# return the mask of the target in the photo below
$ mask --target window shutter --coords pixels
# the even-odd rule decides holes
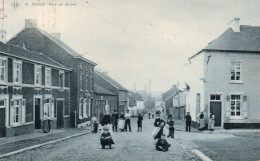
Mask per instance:
[[[248,100],[247,102],[248,99],[246,95],[244,95],[243,98],[243,108],[242,106],[243,110],[243,116],[244,118],[248,118]]]
[[[55,109],[54,104],[54,98],[52,98],[51,101],[51,116],[50,114],[51,118],[54,118],[54,107]]]
[[[45,112],[49,111],[47,110],[47,106],[46,102],[47,104],[47,100],[48,99],[44,98],[44,103],[43,116],[44,119]]]
[[[87,117],[86,112],[87,108],[86,110],[87,105],[86,107],[87,103],[86,105],[86,99],[83,99],[83,118],[86,118]]]
[[[23,125],[26,121],[26,99],[22,99],[22,116],[21,114],[22,119],[22,123]]]
[[[230,116],[230,107],[231,109],[230,104],[230,95],[227,95],[226,98],[226,117],[229,118]]]
[[[12,128],[14,121],[14,101],[15,100],[11,99],[10,104],[10,119],[9,117],[10,121],[10,125]]]
[[[88,106],[87,104],[88,110],[88,116],[91,116],[91,99],[88,99]]]

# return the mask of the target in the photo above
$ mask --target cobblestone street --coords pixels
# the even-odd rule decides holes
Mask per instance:
[[[156,161],[161,160],[199,160],[191,151],[195,146],[190,141],[177,138],[185,132],[179,131],[176,132],[176,138],[172,139],[168,138],[168,142],[172,145],[168,152],[159,152],[155,150],[155,146],[152,139],[151,135],[153,128],[153,120],[144,119],[143,124],[143,132],[137,132],[136,119],[132,119],[131,122],[132,128],[132,132],[119,132],[113,133],[113,138],[115,142],[111,149],[102,149],[99,141],[100,137],[100,133],[96,134],[89,134],[78,137],[54,144],[53,144],[32,150],[16,155],[3,159],[4,160],[60,160],[111,160],[129,160],[133,161],[146,160],[152,160]]]

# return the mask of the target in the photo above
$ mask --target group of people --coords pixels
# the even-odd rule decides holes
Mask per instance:
[[[201,131],[208,129],[212,132],[213,130],[214,132],[215,118],[215,117],[211,112],[209,117],[207,120],[205,117],[202,111],[200,114],[199,112],[198,119],[198,129]]]
[[[111,131],[116,132],[119,130],[123,132],[123,131],[127,131],[131,132],[131,116],[128,109],[127,111],[124,115],[123,111],[119,117],[119,115],[115,109],[114,112],[111,116],[110,116],[109,112],[106,112],[106,113],[103,117],[100,122],[103,129],[100,140],[103,150],[107,144],[111,149],[111,145],[115,143],[114,142],[112,138]],[[91,120],[92,128],[92,133],[97,133],[98,131],[98,120],[96,116],[94,115]],[[143,117],[140,113],[138,116],[137,122],[138,132],[141,131],[142,131],[142,123]]]

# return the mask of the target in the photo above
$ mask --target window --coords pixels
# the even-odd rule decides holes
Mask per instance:
[[[6,60],[0,58],[0,83],[3,82],[1,83],[6,82],[6,76],[7,78],[6,73],[6,68],[7,70],[6,64]]]
[[[54,99],[52,98],[45,98],[44,101],[44,114],[46,113],[49,118],[51,119],[56,118],[56,115],[55,110],[56,112],[54,105]]]
[[[241,81],[241,62],[237,61],[232,61],[231,64],[231,81]]]
[[[93,91],[93,76],[91,76],[90,79],[90,91]]]
[[[197,93],[196,98],[196,105],[197,113],[201,112],[200,111],[201,99],[201,97],[199,93]]]
[[[13,64],[13,82],[19,84],[21,84],[22,74],[22,62],[20,61],[14,61]]]
[[[84,104],[83,106],[84,100],[82,99],[80,99],[79,106],[79,118],[82,119],[83,117],[83,110]]]
[[[5,108],[5,99],[1,99],[0,102],[0,108]]]
[[[41,85],[41,82],[42,78],[41,80],[42,76],[41,71],[41,66],[35,65],[35,69],[34,67],[35,73],[35,85]]]
[[[86,90],[88,90],[88,84],[89,80],[88,82],[89,76],[88,78],[88,73],[86,73]]]
[[[46,86],[51,86],[51,68],[47,68],[46,66],[45,71],[45,82]]]
[[[83,90],[83,74],[80,74],[80,90]]]
[[[64,71],[60,71],[59,74],[59,85],[60,87],[64,87],[65,82],[64,84],[65,81],[64,76]]]
[[[211,94],[210,96],[210,100],[213,101],[220,101],[221,99],[221,95],[219,94]]]
[[[83,64],[80,64],[80,69],[83,69]]]
[[[241,95],[231,95],[231,117],[240,116],[241,116],[241,111],[240,113],[241,105]]]
[[[26,101],[27,100],[23,99],[17,98],[19,99],[11,99],[10,114],[10,125],[13,126],[20,125],[24,123],[25,123],[26,113],[25,114],[26,106]]]

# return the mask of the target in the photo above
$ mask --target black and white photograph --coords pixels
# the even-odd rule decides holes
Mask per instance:
[[[0,161],[260,161],[260,152],[260,0],[85,0],[0,0]]]

